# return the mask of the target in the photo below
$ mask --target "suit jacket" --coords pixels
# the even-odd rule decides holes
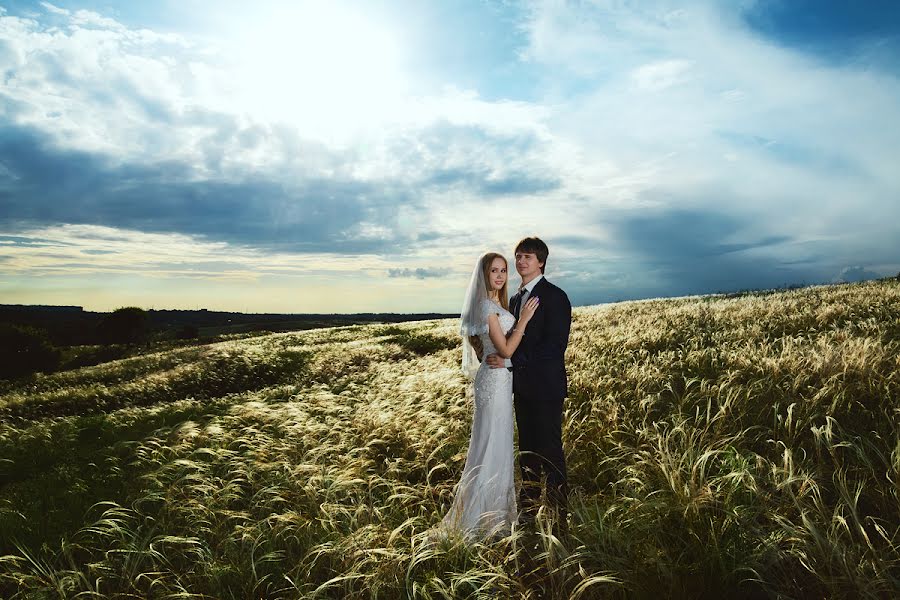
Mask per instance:
[[[536,297],[540,298],[540,304],[527,326],[522,340],[511,358],[513,366],[513,389],[517,395],[530,397],[562,400],[567,394],[567,378],[564,361],[571,325],[571,304],[565,292],[544,278],[535,285],[529,298]]]

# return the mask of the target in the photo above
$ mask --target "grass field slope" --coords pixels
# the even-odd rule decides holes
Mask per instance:
[[[631,302],[575,309],[568,359],[570,383],[564,426],[572,505],[570,537],[560,541],[542,529],[535,548],[518,533],[490,544],[428,543],[424,534],[444,514],[463,466],[472,407],[458,366],[459,344],[455,320],[348,327],[276,334],[159,352],[7,384],[0,393],[0,598],[884,598],[900,596],[900,282],[880,281],[766,293]]]

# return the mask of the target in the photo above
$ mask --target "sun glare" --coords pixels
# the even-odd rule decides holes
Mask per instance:
[[[356,132],[378,126],[403,109],[399,106],[408,89],[408,80],[403,70],[401,44],[397,33],[370,16],[344,8],[334,3],[288,4],[242,23],[238,37],[236,80],[232,84],[237,87],[243,109],[256,117],[295,124],[305,136],[333,142],[339,141]]]

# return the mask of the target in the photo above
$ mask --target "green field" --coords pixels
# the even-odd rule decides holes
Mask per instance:
[[[900,282],[882,281],[747,295],[642,301],[575,309],[569,356],[570,390],[564,427],[571,491],[572,524],[569,539],[510,537],[488,545],[428,544],[423,534],[444,515],[464,462],[472,404],[458,366],[459,347],[454,320],[278,333],[154,353],[44,376],[5,387],[0,401],[0,598],[521,598],[884,598],[900,596]]]

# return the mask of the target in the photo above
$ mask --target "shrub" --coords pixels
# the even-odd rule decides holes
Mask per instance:
[[[57,369],[60,363],[60,351],[50,343],[46,331],[29,326],[4,323],[0,323],[0,378],[11,379],[38,371],[48,372]]]
[[[77,353],[64,360],[60,370],[68,370],[75,369],[86,366],[92,366],[128,357],[129,355],[129,347],[123,345],[103,345],[83,347],[78,349]]]
[[[146,332],[147,314],[144,310],[138,307],[123,307],[117,309],[104,318],[98,325],[98,334],[101,340],[106,343],[134,343],[140,341]]]
[[[459,340],[436,335],[427,331],[403,329],[395,326],[384,328],[381,334],[389,336],[384,342],[390,344],[397,344],[405,351],[421,356],[435,353],[447,349],[452,349],[459,346]]]
[[[184,340],[187,339],[199,339],[200,336],[199,329],[196,325],[189,324],[185,324],[179,328],[176,332],[176,338]]]

